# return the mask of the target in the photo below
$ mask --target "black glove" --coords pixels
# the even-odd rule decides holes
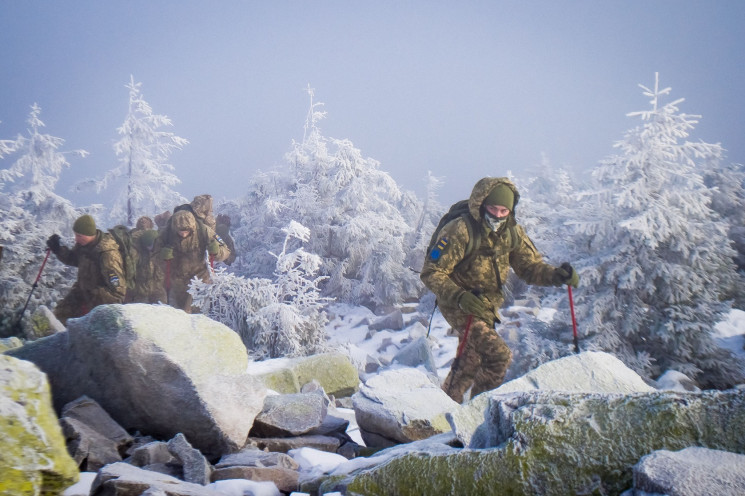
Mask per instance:
[[[575,269],[567,262],[563,262],[560,267],[555,268],[552,280],[553,284],[559,286],[566,284],[577,288],[579,283],[579,276]]]
[[[60,236],[57,234],[52,234],[48,239],[46,243],[47,247],[49,248],[52,253],[57,254],[60,250],[61,247],[60,242]]]
[[[492,326],[496,318],[492,310],[487,307],[483,300],[469,291],[465,291],[458,296],[457,301],[459,308],[468,314],[476,317],[486,322]]]

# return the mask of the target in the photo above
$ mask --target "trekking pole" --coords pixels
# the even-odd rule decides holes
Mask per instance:
[[[574,307],[572,288],[570,285],[567,285],[568,295],[569,301],[572,320],[573,329],[573,333],[574,349],[575,353],[579,353],[577,326]]]
[[[51,249],[47,248],[45,257],[37,275],[27,299],[23,308],[20,312],[16,321],[13,326],[14,328],[19,326],[20,323],[29,303],[33,293],[38,284],[40,277],[50,255]]]

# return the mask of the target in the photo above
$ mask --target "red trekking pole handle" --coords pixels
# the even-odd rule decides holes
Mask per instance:
[[[473,315],[469,315],[465,329],[463,339],[459,346],[457,350],[456,359],[460,358],[466,343],[473,319]]]
[[[572,320],[573,329],[573,333],[574,349],[575,353],[579,353],[577,326],[574,307],[572,288],[570,285],[567,285],[568,295],[569,301]]]

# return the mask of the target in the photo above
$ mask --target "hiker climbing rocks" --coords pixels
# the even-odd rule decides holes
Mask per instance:
[[[216,219],[216,224],[215,231],[224,241],[230,251],[230,255],[222,262],[227,265],[231,265],[235,261],[236,257],[234,242],[230,233],[231,220],[229,216],[224,214],[219,214]]]
[[[477,182],[467,203],[467,212],[446,223],[433,238],[433,245],[426,257],[421,274],[422,281],[436,296],[442,315],[459,336],[458,354],[442,387],[450,397],[460,403],[467,390],[471,387],[471,397],[499,386],[502,382],[512,357],[511,350],[495,330],[495,324],[500,322],[498,310],[504,302],[503,285],[507,278],[511,267],[521,279],[530,284],[545,286],[569,284],[576,287],[579,281],[577,272],[567,262],[557,268],[544,262],[541,255],[515,218],[515,209],[519,200],[519,194],[514,184],[506,178],[486,177]]]
[[[125,302],[130,303],[167,303],[167,297],[165,289],[163,263],[154,246],[160,232],[151,229],[133,233],[133,243],[137,252],[137,257],[134,288],[128,290]]]
[[[72,224],[76,244],[71,248],[61,245],[59,234],[53,234],[47,241],[47,246],[63,264],[78,267],[77,280],[68,294],[55,307],[54,314],[64,325],[69,318],[84,316],[92,309],[100,304],[123,303],[125,297],[126,285],[122,259],[118,245],[112,236],[97,229],[94,219],[89,215],[82,215]]]
[[[212,228],[196,217],[189,204],[176,208],[166,227],[161,233],[158,238],[159,251],[162,259],[165,263],[165,283],[168,296],[168,303],[172,306],[190,313],[198,311],[192,304],[192,298],[188,291],[188,286],[191,279],[196,276],[203,281],[210,282],[210,268],[205,257],[205,250],[209,255],[210,262],[219,262],[224,260],[230,255],[230,251],[223,241]]]

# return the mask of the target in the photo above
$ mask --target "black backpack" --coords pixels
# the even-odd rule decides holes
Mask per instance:
[[[108,230],[116,242],[118,246],[122,259],[125,279],[127,288],[132,290],[135,286],[135,282],[137,261],[137,252],[132,239],[129,229],[123,225],[117,225]]]
[[[481,243],[483,230],[476,219],[470,214],[469,205],[469,200],[461,200],[452,205],[448,211],[441,218],[432,236],[426,251],[427,258],[430,258],[432,252],[436,247],[439,240],[439,236],[440,232],[444,226],[453,220],[462,217],[465,221],[467,227],[469,239],[466,248],[463,259],[455,266],[456,271],[460,267],[466,267],[476,257]],[[513,223],[509,224],[511,242],[510,251],[514,250],[517,245],[517,238]]]

